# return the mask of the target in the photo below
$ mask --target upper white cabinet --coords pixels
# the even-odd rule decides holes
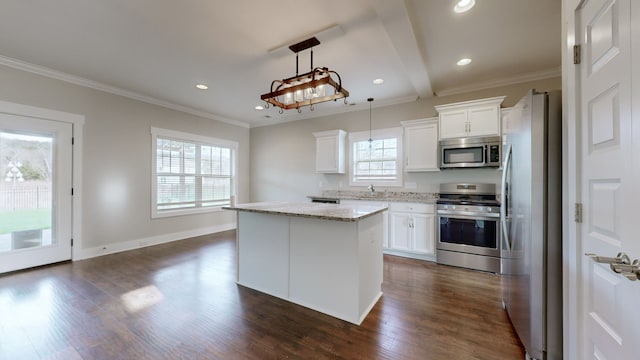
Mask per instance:
[[[316,173],[328,173],[345,174],[345,154],[346,132],[343,130],[332,130],[334,131],[317,132],[312,134],[316,137]]]
[[[425,119],[406,121],[400,122],[404,128],[405,162],[405,171],[409,172],[432,171],[439,171],[438,154],[438,118]]]
[[[501,125],[500,106],[505,97],[501,96],[497,97],[442,105],[434,106],[439,114],[439,138],[443,139],[464,137],[501,135]]]

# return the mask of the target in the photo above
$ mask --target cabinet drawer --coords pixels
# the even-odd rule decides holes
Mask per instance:
[[[435,213],[435,205],[433,204],[411,203],[394,202],[389,203],[389,210],[393,212],[405,212],[426,213]]]

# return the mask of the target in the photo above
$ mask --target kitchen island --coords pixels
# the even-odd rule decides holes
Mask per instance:
[[[383,236],[382,213],[387,208],[379,206],[278,202],[240,204],[223,208],[237,211],[237,251],[238,261],[237,284],[242,285],[292,302],[355,324],[360,324],[382,295],[382,240]]]

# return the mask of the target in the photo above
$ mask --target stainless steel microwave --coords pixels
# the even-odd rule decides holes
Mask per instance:
[[[479,137],[452,139],[441,140],[439,143],[440,169],[457,168],[500,167],[501,157],[501,138],[497,136]]]

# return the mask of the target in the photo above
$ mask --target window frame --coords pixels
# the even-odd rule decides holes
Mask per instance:
[[[157,148],[158,138],[178,141],[188,143],[193,143],[197,147],[203,145],[216,147],[227,148],[231,150],[231,184],[230,197],[237,196],[237,172],[238,150],[239,146],[237,142],[229,140],[204,136],[200,135],[155,127],[151,127],[151,133],[152,137],[151,146],[152,167],[151,176],[151,218],[161,218],[197,214],[221,211],[223,206],[230,205],[225,204],[214,206],[196,206],[201,199],[194,200],[196,207],[161,210],[158,209],[158,198],[157,194],[158,188],[157,155]],[[203,175],[196,165],[196,172],[192,175],[197,176]],[[199,164],[198,158],[195,163]]]
[[[368,186],[370,185],[388,187],[403,187],[404,162],[403,147],[403,127],[396,127],[394,128],[378,129],[370,131],[350,132],[348,135],[349,151],[349,186]],[[397,146],[396,163],[396,179],[384,180],[380,179],[376,180],[363,180],[355,178],[355,170],[356,162],[354,150],[354,144],[358,142],[370,140],[368,139],[377,140],[395,138]]]

